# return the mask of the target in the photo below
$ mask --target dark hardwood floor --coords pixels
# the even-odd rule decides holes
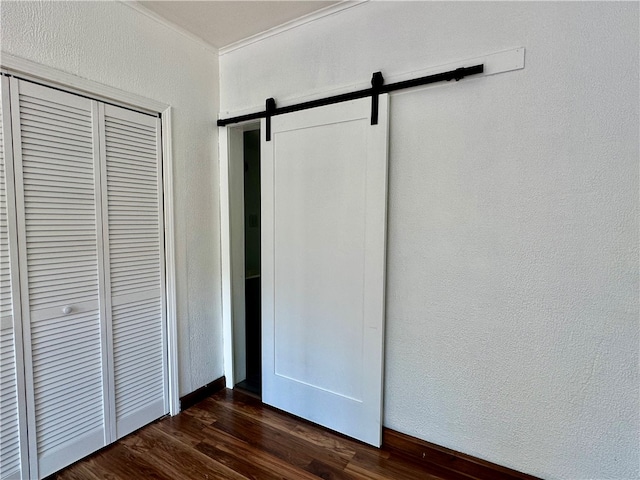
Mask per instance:
[[[223,390],[174,417],[165,417],[124,438],[112,445],[50,477],[58,480],[181,479],[290,479],[294,480],[349,479],[437,480],[460,477],[447,477],[389,452],[368,446],[263,405],[256,399],[243,393]]]

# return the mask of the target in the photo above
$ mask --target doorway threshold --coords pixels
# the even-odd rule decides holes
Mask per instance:
[[[234,390],[237,390],[261,400],[261,381],[254,379],[245,379],[234,386]]]

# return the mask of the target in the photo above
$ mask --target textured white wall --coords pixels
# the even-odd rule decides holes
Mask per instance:
[[[221,111],[262,110],[265,98],[292,99],[314,91],[367,81],[376,69],[392,75],[525,45],[527,50],[525,70],[393,95],[391,113],[385,419],[388,427],[544,478],[581,479],[639,479],[638,163],[639,159],[638,3],[503,3],[369,2],[221,56]]]
[[[218,109],[218,62],[216,54],[119,2],[24,2],[2,1],[0,7],[1,26],[0,48],[5,52],[133,93],[172,105],[176,240],[177,295],[180,395],[186,394],[223,374],[221,327],[221,313],[217,142],[215,123]]]

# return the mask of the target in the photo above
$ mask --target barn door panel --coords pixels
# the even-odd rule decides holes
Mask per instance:
[[[271,139],[267,142],[265,121],[262,128],[262,236],[263,402],[376,446],[381,444],[387,168],[387,95],[381,95],[378,124],[371,126],[371,100],[367,98],[276,116],[271,119]]]

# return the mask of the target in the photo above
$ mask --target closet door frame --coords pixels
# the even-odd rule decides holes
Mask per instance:
[[[170,415],[176,415],[180,412],[178,372],[176,290],[175,242],[172,145],[171,138],[171,106],[139,95],[134,94],[43,65],[4,52],[0,58],[0,73],[19,78],[100,101],[158,116],[161,126],[161,163],[163,195],[165,284],[167,364],[168,368],[168,398]]]
[[[16,208],[14,203],[13,208],[7,208],[7,224],[10,265],[13,334],[16,375],[16,381],[18,408],[18,425],[20,437],[21,474],[26,478],[30,478],[28,447],[26,400],[25,370],[23,340],[19,266],[18,259],[18,241]],[[13,139],[11,113],[11,103],[8,78],[3,76],[0,80],[2,84],[0,90],[2,105],[2,122],[4,147],[5,175],[5,189],[7,201],[15,201],[16,196],[14,179],[13,146]]]

